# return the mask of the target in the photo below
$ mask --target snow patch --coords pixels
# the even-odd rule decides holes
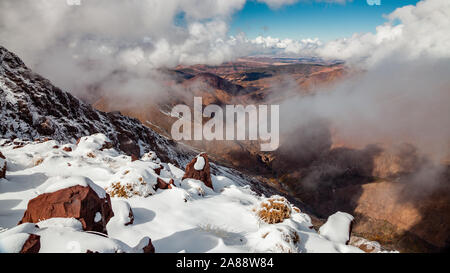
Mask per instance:
[[[78,220],[74,218],[60,218],[56,217],[58,218],[52,218],[42,221],[38,222],[37,225],[40,228],[53,227],[64,228],[68,228],[79,231],[83,230],[82,223]]]
[[[194,165],[194,169],[198,171],[202,171],[204,169],[205,165],[205,160],[203,156],[199,155],[198,157],[197,155],[197,159],[195,164]]]
[[[29,237],[30,235],[26,233],[17,233],[19,234],[14,234],[10,236],[6,237],[0,239],[0,253],[19,253],[22,249],[23,246]]]
[[[100,212],[96,212],[94,220],[96,223],[100,222],[102,218],[102,216]]]
[[[97,185],[90,179],[86,177],[82,176],[73,176],[69,177],[54,177],[49,179],[47,182],[52,184],[46,188],[42,193],[52,193],[63,189],[68,188],[79,185],[83,187],[89,187],[96,192],[99,198],[103,199],[106,198],[106,194],[105,190]]]
[[[319,228],[319,233],[326,238],[332,241],[340,243],[345,244],[350,240],[350,227],[354,217],[350,214],[338,211],[334,214],[328,217],[327,222]]]

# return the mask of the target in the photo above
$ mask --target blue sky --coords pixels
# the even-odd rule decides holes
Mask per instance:
[[[385,22],[387,20],[382,16],[390,13],[399,7],[412,4],[414,5],[420,0],[381,0],[381,6],[371,6],[367,4],[366,0],[357,0],[344,4],[340,4],[320,3],[309,0],[276,9],[269,8],[266,4],[253,1],[248,1],[243,9],[235,14],[232,19],[230,33],[232,35],[242,32],[246,33],[247,37],[254,38],[260,35],[265,36],[270,36],[283,39],[288,38],[297,39],[317,37],[323,41],[344,37],[348,37],[357,32],[374,32],[376,26]]]

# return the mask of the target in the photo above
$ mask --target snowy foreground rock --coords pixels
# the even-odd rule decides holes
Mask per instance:
[[[59,143],[53,140],[45,141],[25,142],[19,148],[6,140],[0,140],[0,149],[8,166],[6,178],[0,179],[0,231],[0,252],[202,252],[364,252],[358,248],[345,244],[349,236],[348,223],[331,219],[319,234],[313,229],[310,217],[280,196],[269,197],[259,196],[247,186],[243,178],[226,172],[209,175],[209,161],[200,154],[191,164],[189,173],[170,163],[163,163],[154,152],[148,153],[136,161],[105,145],[109,140],[102,133],[80,139],[78,144]],[[90,187],[89,192],[107,203],[110,197],[114,216],[107,220],[101,207],[89,202],[80,206],[92,206],[89,215],[83,218],[76,210],[64,215],[41,214],[42,219],[32,218],[28,223],[16,224],[23,218],[27,218],[27,207],[32,199],[75,188],[81,189]],[[86,228],[89,223],[105,223],[107,234],[90,231]],[[195,178],[195,173],[211,181],[211,186]]]

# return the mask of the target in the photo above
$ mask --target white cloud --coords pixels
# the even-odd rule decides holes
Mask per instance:
[[[280,8],[281,6],[294,4],[298,2],[308,2],[308,0],[257,0],[258,2],[265,3],[270,7],[274,9]],[[345,4],[346,2],[350,2],[354,0],[313,0],[311,1],[319,2],[332,3]]]
[[[316,49],[322,45],[322,44],[318,38],[310,39],[295,40],[291,39],[283,39],[273,38],[269,36],[265,37],[259,36],[249,42],[253,44],[263,48],[259,50],[266,49],[276,49],[281,50],[278,52],[289,54],[295,54],[304,56],[313,54]]]
[[[431,57],[435,58],[450,57],[450,1],[444,0],[428,0],[419,2],[415,7],[411,5],[397,9],[386,17],[390,20],[385,24],[377,27],[375,33],[355,34],[349,38],[336,40],[328,43],[322,48],[317,51],[321,56],[329,58],[337,58],[345,60],[351,63],[362,63],[367,66],[371,66],[376,65],[387,59],[398,59],[411,60],[423,57]]]

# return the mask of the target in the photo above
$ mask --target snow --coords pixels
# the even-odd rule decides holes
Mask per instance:
[[[319,233],[326,238],[332,241],[344,244],[350,240],[350,227],[354,217],[350,214],[338,211],[334,214],[328,217],[327,221],[324,225],[319,228]]]
[[[205,160],[203,156],[200,155],[196,157],[197,159],[195,164],[194,165],[194,169],[198,171],[202,171],[204,169],[205,165]]]
[[[82,229],[82,223],[76,219],[74,218],[51,218],[46,220],[38,222],[37,225],[40,228],[52,227],[67,228],[72,228],[70,229],[81,231]]]
[[[19,234],[14,234],[10,236],[0,238],[0,253],[19,253],[30,235],[25,233],[17,233]]]
[[[105,190],[100,187],[93,182],[93,181],[86,177],[80,176],[72,176],[70,177],[55,177],[48,180],[47,183],[48,183],[52,184],[46,188],[42,193],[51,193],[67,188],[79,185],[83,187],[88,187],[88,186],[95,191],[99,198],[103,199],[106,198],[106,194]]]
[[[129,214],[131,208],[128,202],[127,202],[123,200],[112,200],[112,206],[114,214],[114,216],[109,220],[108,225],[114,224],[123,225],[130,222],[131,220]]]
[[[26,142],[21,149],[13,149],[13,144],[2,147],[2,152],[8,159],[9,170],[7,179],[2,180],[0,184],[0,226],[9,229],[0,233],[0,241],[7,252],[17,251],[18,246],[12,245],[9,238],[16,234],[27,233],[41,235],[41,252],[84,252],[88,250],[103,252],[140,252],[150,237],[157,252],[179,253],[208,252],[363,252],[357,247],[346,245],[343,239],[331,235],[342,233],[340,215],[336,225],[333,216],[319,234],[312,228],[311,219],[307,214],[292,210],[291,217],[278,224],[266,224],[259,219],[255,211],[268,197],[257,195],[248,184],[252,182],[233,170],[211,164],[218,175],[211,175],[215,191],[205,186],[201,181],[193,179],[180,180],[185,172],[171,163],[161,162],[155,153],[150,153],[141,160],[134,161],[114,149],[99,150],[99,146],[107,138],[99,134],[81,138],[79,145],[72,145],[73,152],[65,153],[62,148],[54,149],[54,144],[63,147],[68,144],[55,141],[39,142]],[[66,219],[54,218],[38,223],[38,228],[33,224],[16,225],[22,217],[29,200],[45,192],[49,192],[75,185],[89,186],[101,196],[105,196],[105,188],[110,190],[112,183],[131,184],[131,194],[128,198],[118,197],[111,197],[112,207],[115,215],[107,224],[108,238],[80,230],[80,223],[75,219]],[[175,187],[164,190],[154,190],[153,186],[158,177],[166,181],[173,178]],[[125,226],[129,221],[129,207],[133,211],[135,223]],[[37,158],[42,158],[43,162],[36,166],[32,162]],[[165,167],[159,175],[153,170],[161,166]],[[88,157],[88,153],[93,153],[96,157]]]
[[[5,161],[4,159],[0,157],[0,170],[3,169],[6,163],[6,159]]]
[[[94,220],[96,223],[100,222],[102,218],[102,216],[100,212],[96,212]]]

